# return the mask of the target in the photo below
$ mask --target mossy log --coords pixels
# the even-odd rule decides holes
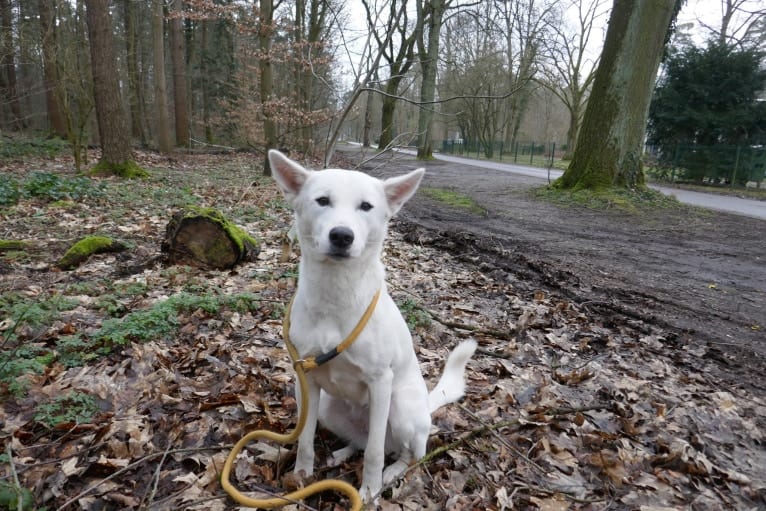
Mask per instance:
[[[113,252],[119,252],[129,248],[125,243],[106,236],[89,236],[78,241],[70,247],[56,265],[63,270],[70,270],[76,268],[87,260],[90,256],[98,253]]]
[[[166,228],[166,234],[161,249],[170,264],[186,264],[191,266],[218,269],[229,269],[242,262],[255,260],[260,250],[259,242],[215,209],[189,206],[173,215]]]

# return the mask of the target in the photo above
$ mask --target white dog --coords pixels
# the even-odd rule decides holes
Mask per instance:
[[[357,325],[379,289],[379,299],[369,320],[356,341],[338,356],[306,373],[309,384],[308,419],[299,439],[295,473],[313,474],[315,432],[317,420],[340,437],[350,442],[352,448],[365,449],[361,497],[368,502],[379,493],[383,485],[397,478],[410,463],[424,456],[433,410],[461,398],[465,389],[464,376],[465,366],[477,346],[474,340],[464,341],[450,355],[440,381],[430,394],[421,373],[407,325],[386,289],[381,253],[388,221],[415,192],[424,174],[424,168],[382,181],[360,172],[336,169],[309,171],[274,149],[268,155],[275,179],[295,213],[297,235],[302,253],[298,287],[291,310],[289,336],[302,358],[332,352]],[[398,460],[383,471],[385,453],[397,455]]]

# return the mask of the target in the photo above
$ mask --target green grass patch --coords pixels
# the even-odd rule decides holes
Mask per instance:
[[[57,138],[45,138],[30,136],[15,136],[11,138],[4,137],[0,138],[0,159],[16,159],[24,157],[52,157],[64,152],[68,152],[70,147],[67,141]]]
[[[426,187],[420,189],[420,192],[432,199],[451,207],[468,211],[472,213],[482,215],[486,214],[486,210],[468,196],[452,190],[443,188],[434,188]]]
[[[43,424],[49,428],[52,428],[60,424],[70,423],[85,424],[91,422],[93,418],[100,410],[93,396],[82,392],[75,391],[56,397],[48,403],[39,404],[35,416],[35,420]]]
[[[408,298],[398,303],[397,304],[410,330],[413,331],[419,327],[428,327],[431,322],[431,318],[427,311],[420,307],[417,301]]]
[[[11,178],[0,182],[0,206],[9,206],[17,203],[22,198],[35,198],[50,202],[73,201],[81,200],[87,197],[99,197],[103,195],[103,186],[86,177],[70,177],[48,172],[37,171],[31,173],[21,181]]]
[[[199,311],[212,318],[220,316],[222,310],[246,312],[255,310],[259,299],[257,295],[247,293],[228,295],[209,293],[202,295],[179,293],[144,310],[138,310],[130,312],[121,317],[108,318],[102,323],[101,327],[87,334],[79,333],[73,335],[61,337],[56,344],[60,362],[69,367],[77,366],[110,353],[114,347],[125,345],[131,342],[141,342],[169,340],[177,333],[182,324],[180,315]],[[115,307],[108,312],[117,312],[119,308]]]
[[[37,297],[32,299],[15,294],[5,294],[0,297],[0,318],[4,318],[2,336],[0,340],[0,394],[24,395],[32,375],[41,373],[56,361],[68,367],[75,367],[109,354],[116,347],[132,342],[167,341],[176,336],[184,321],[183,314],[198,313],[210,319],[221,318],[225,312],[254,312],[259,307],[259,296],[249,293],[228,295],[209,292],[199,295],[181,292],[142,310],[135,310],[125,313],[124,301],[102,299],[94,304],[112,314],[124,314],[119,317],[109,317],[97,328],[55,338],[50,334],[50,329],[61,317],[62,311],[71,310],[80,303],[61,295],[48,298]],[[145,289],[142,285],[135,288],[121,288],[123,292],[142,293]],[[91,292],[91,288],[81,287],[70,291]]]
[[[29,376],[42,372],[51,361],[50,352],[43,343],[37,341],[55,321],[59,319],[62,311],[70,310],[77,306],[76,301],[57,295],[50,297],[37,297],[31,298],[13,293],[0,294],[0,318],[4,318],[2,322],[3,329],[0,341],[0,388],[13,395],[23,395],[29,383]]]
[[[622,188],[611,188],[595,190],[582,189],[574,191],[545,186],[531,190],[537,199],[546,201],[563,207],[578,207],[596,210],[608,210],[637,215],[661,209],[680,209],[684,207],[676,198],[648,188],[633,190]]]

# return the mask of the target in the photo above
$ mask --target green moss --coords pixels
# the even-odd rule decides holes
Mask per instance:
[[[483,208],[471,198],[462,194],[448,189],[440,188],[430,188],[426,187],[419,190],[430,198],[452,207],[469,211],[469,212],[482,215],[487,211]]]
[[[141,178],[140,179],[151,177],[150,176],[149,172],[141,167],[131,160],[120,164],[110,163],[102,160],[89,171],[89,175],[113,175],[129,179]]]
[[[92,255],[97,253],[121,251],[127,248],[125,244],[121,242],[105,236],[89,236],[78,241],[67,251],[58,263],[58,265],[61,269],[68,270],[72,269],[80,265]]]
[[[75,208],[76,204],[76,203],[70,200],[59,200],[54,202],[49,205],[50,208],[69,209]]]
[[[28,245],[26,242],[18,240],[0,240],[0,252],[7,251],[21,250],[25,250]]]
[[[571,190],[558,187],[554,186],[537,188],[532,191],[536,198],[567,207],[582,207],[597,210],[615,210],[625,213],[638,215],[660,209],[679,209],[683,207],[675,197],[665,195],[658,191],[643,187],[633,190],[620,187],[589,189],[580,188]]]
[[[185,217],[190,218],[201,216],[206,218],[220,225],[230,238],[236,243],[238,248],[242,254],[245,250],[245,243],[249,243],[254,247],[259,247],[259,242],[238,226],[225,217],[221,212],[214,208],[194,206],[186,206],[187,213]],[[228,247],[222,247],[219,249],[225,251],[224,254],[228,252]],[[218,247],[211,249],[214,251]]]

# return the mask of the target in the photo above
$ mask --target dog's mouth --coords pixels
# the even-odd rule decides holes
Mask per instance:
[[[350,250],[345,249],[331,248],[327,255],[330,259],[334,260],[339,261],[345,260],[351,258]]]

